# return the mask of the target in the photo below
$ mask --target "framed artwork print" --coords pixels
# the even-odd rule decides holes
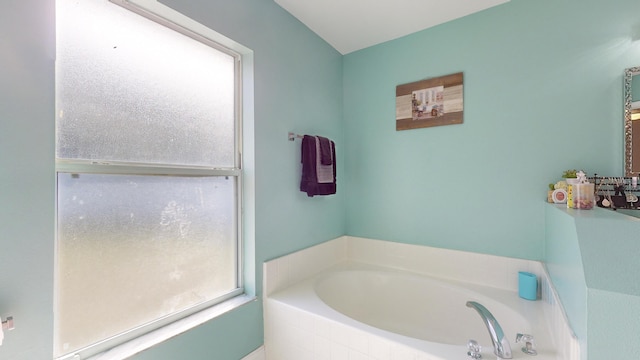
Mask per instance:
[[[396,130],[403,130],[463,123],[463,72],[448,75],[396,86]]]

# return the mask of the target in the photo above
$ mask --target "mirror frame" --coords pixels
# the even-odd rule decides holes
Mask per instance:
[[[640,75],[640,67],[626,68],[624,74],[624,133],[625,155],[625,176],[630,177],[636,175],[639,171],[633,172],[632,165],[632,145],[633,139],[631,115],[631,105],[633,100],[632,97],[632,79],[634,75]]]

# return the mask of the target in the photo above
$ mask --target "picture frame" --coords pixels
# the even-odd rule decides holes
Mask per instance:
[[[441,76],[396,86],[396,131],[463,123],[463,112],[464,108],[463,93],[463,72]]]

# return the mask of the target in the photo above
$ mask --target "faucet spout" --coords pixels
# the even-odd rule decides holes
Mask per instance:
[[[502,329],[498,322],[489,310],[488,310],[482,305],[474,301],[468,301],[465,306],[475,309],[481,317],[489,332],[494,348],[494,353],[498,358],[505,359],[511,359],[512,355],[510,345],[507,338],[505,337]]]

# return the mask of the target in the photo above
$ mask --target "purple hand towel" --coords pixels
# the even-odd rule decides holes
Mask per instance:
[[[316,175],[318,183],[332,183],[334,180],[334,173],[332,164],[333,162],[332,154],[333,142],[328,141],[329,149],[330,160],[328,165],[323,164],[322,159],[321,153],[322,151],[321,146],[322,148],[320,137],[316,137]]]
[[[317,195],[328,195],[336,193],[336,169],[335,144],[330,140],[331,157],[332,161],[331,169],[333,174],[331,182],[322,183],[318,181],[318,168],[321,164],[317,163],[322,161],[320,160],[317,138],[314,136],[304,135],[302,142],[301,151],[302,173],[300,187],[301,191],[306,192],[309,197]]]
[[[319,136],[317,136],[317,138],[319,142],[320,153],[321,165],[332,165],[332,148],[331,144],[332,142],[327,138]]]

